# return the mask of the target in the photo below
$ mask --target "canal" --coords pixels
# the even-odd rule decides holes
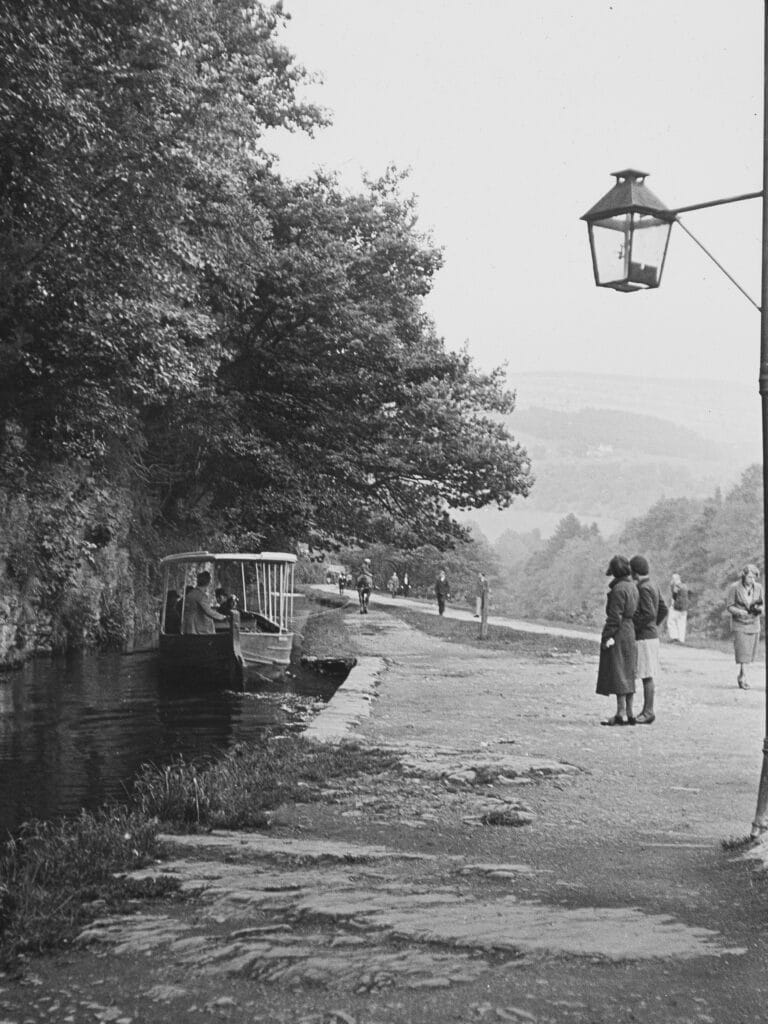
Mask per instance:
[[[296,649],[290,673],[271,691],[241,694],[204,687],[192,689],[165,683],[159,678],[156,653],[75,656],[32,661],[21,670],[0,676],[0,840],[29,818],[49,818],[95,808],[108,800],[125,798],[140,765],[149,762],[164,764],[178,754],[190,759],[214,756],[241,742],[258,742],[269,732],[299,731],[336,690],[342,678],[319,675],[302,669]]]

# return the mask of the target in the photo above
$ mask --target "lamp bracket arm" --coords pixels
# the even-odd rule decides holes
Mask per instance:
[[[722,205],[763,197],[763,190],[754,192],[737,195],[732,197],[717,199],[696,204],[681,207],[668,211],[671,216],[676,218],[678,214],[707,208]]]

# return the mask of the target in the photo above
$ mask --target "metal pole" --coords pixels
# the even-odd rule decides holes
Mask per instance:
[[[768,452],[768,203],[766,199],[768,192],[768,72],[765,67],[768,56],[768,0],[764,1],[764,49],[763,53],[764,75],[763,119],[763,188],[762,233],[761,314],[761,337],[759,386],[762,410],[763,498],[764,540],[764,575],[768,565],[768,474],[766,470],[766,456]],[[763,758],[756,813],[752,828],[752,837],[756,838],[768,832],[768,657],[766,657],[766,715],[763,748]]]

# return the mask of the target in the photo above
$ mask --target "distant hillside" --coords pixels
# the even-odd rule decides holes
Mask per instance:
[[[510,375],[511,384],[517,391],[517,410],[505,420],[511,432],[529,451],[536,480],[531,496],[505,511],[491,510],[475,511],[469,516],[491,540],[508,528],[522,532],[537,528],[548,537],[561,517],[572,511],[585,522],[596,521],[605,535],[620,529],[626,520],[642,513],[661,498],[710,496],[718,488],[729,489],[748,465],[761,461],[760,400],[749,387],[726,383],[550,373]]]
[[[535,408],[553,409],[566,413],[586,409],[622,410],[655,417],[686,428],[712,441],[743,447],[745,464],[761,460],[761,410],[757,384],[710,381],[564,373],[515,373],[511,369],[508,380],[517,393],[517,408],[521,412]]]
[[[518,410],[506,421],[515,435],[554,444],[561,452],[586,457],[604,457],[613,454],[625,453],[645,457],[657,456],[663,458],[673,457],[707,462],[728,461],[737,457],[737,445],[710,440],[686,427],[652,415],[640,414],[624,410],[584,408],[574,412],[536,407]]]

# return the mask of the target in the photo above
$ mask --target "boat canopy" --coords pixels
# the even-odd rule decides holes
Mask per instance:
[[[163,566],[181,562],[206,562],[229,561],[252,562],[273,562],[294,563],[298,560],[295,554],[275,552],[247,553],[213,553],[206,551],[196,551],[192,552],[185,552],[169,555],[161,559],[160,565]]]
[[[290,633],[293,616],[295,554],[278,552],[243,553],[217,552],[199,550],[172,554],[161,559],[160,565],[163,575],[164,602],[161,617],[161,630],[166,633],[169,616],[175,624],[177,617],[184,621],[187,594],[193,587],[203,565],[209,566],[217,592],[223,591],[226,598],[233,598],[240,615],[240,627],[243,634],[251,627],[281,634]]]

